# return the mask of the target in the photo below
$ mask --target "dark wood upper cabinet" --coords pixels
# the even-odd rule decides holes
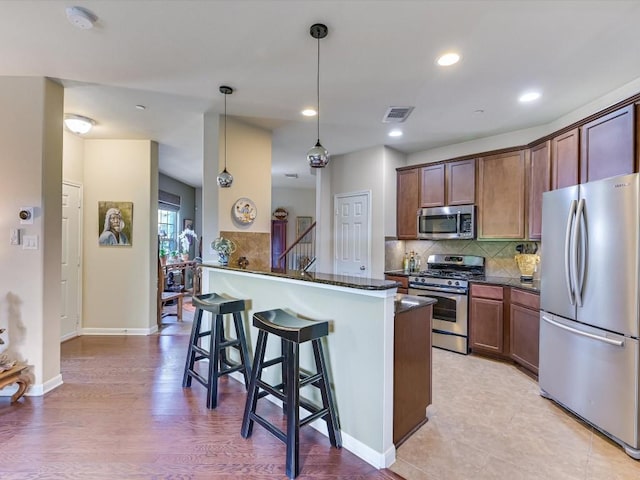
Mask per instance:
[[[420,201],[420,207],[436,207],[445,205],[445,164],[436,164],[423,167],[421,168]]]
[[[584,183],[623,174],[629,174],[636,171],[635,158],[635,105],[630,105],[589,122],[581,127],[580,172],[580,182]]]
[[[558,189],[579,184],[579,156],[580,152],[579,133],[579,128],[576,128],[551,139],[551,158],[552,168],[551,189]]]
[[[397,219],[396,234],[398,239],[417,239],[417,211],[419,207],[419,192],[421,168],[397,171]]]
[[[525,151],[520,149],[519,151],[487,156],[478,159],[478,220],[477,226],[478,238],[494,239],[525,239],[525,180],[526,176]]]
[[[529,239],[536,240],[541,239],[542,211],[542,194],[550,189],[550,173],[551,163],[550,140],[530,149],[529,190],[529,204],[528,215]]]
[[[447,184],[446,197],[446,205],[462,205],[475,203],[475,177],[476,159],[468,159],[464,160],[446,163],[446,180]]]

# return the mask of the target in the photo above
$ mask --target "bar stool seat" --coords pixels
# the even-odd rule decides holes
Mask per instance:
[[[245,300],[225,297],[215,293],[192,296],[192,302],[196,307],[196,312],[193,323],[185,366],[182,387],[190,387],[193,378],[207,388],[207,408],[217,408],[218,377],[239,371],[243,373],[246,389],[251,375],[251,368],[242,318],[241,312],[245,311],[246,307]],[[229,339],[225,336],[223,318],[224,314],[232,314],[236,334],[235,338]],[[212,314],[211,328],[207,330],[202,330],[202,320],[204,310]],[[239,351],[240,362],[234,362],[227,357],[227,348],[234,348]],[[199,373],[196,364],[201,361],[208,361],[207,377]],[[201,338],[209,336],[208,348],[203,347]]]
[[[329,382],[321,338],[328,335],[328,322],[307,320],[290,314],[281,309],[253,313],[253,324],[259,331],[243,419],[241,433],[244,438],[251,437],[254,420],[286,444],[286,473],[289,478],[296,478],[299,473],[299,431],[300,427],[320,418],[326,421],[331,445],[339,449],[342,444],[341,435],[336,410]],[[257,400],[271,394],[283,402],[283,409],[286,415],[286,433],[256,413]],[[316,370],[315,374],[300,373],[299,364],[299,344],[312,341]],[[265,361],[265,355],[268,333],[281,338],[281,356]],[[310,384],[320,389],[322,401],[322,408],[300,397],[300,388]],[[262,369],[280,364],[282,371],[282,382],[277,385],[271,385],[262,380]],[[301,420],[299,406],[311,414]]]

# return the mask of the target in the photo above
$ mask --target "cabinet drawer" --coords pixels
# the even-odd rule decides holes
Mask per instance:
[[[519,304],[519,305],[536,310],[539,310],[540,303],[540,299],[538,294],[532,293],[517,289],[511,289],[511,303]]]
[[[488,298],[489,299],[503,300],[503,287],[493,285],[489,285],[471,284],[471,296],[476,297]]]
[[[385,275],[385,279],[390,281],[394,281],[400,283],[401,287],[399,288],[408,289],[408,277],[403,276],[391,275]]]

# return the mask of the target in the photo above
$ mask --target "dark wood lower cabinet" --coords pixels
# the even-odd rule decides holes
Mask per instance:
[[[540,320],[538,311],[523,307],[515,304],[511,304],[510,316],[511,326],[510,344],[511,358],[516,362],[537,375],[538,373],[539,351],[539,324]]]
[[[431,383],[431,332],[432,304],[396,314],[394,332],[394,405],[393,438],[394,443],[397,447],[402,443],[416,430],[427,421],[426,408],[432,402]]]
[[[512,361],[534,374],[538,375],[539,347],[539,294],[515,288],[487,285],[472,284],[469,313],[470,345],[473,353],[490,355],[495,358]]]

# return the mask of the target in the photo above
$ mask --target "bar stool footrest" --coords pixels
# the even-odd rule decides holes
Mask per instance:
[[[283,431],[276,427],[263,417],[256,413],[252,412],[250,414],[250,418],[258,423],[266,429],[277,438],[281,441],[286,444],[287,442],[287,436]]]

